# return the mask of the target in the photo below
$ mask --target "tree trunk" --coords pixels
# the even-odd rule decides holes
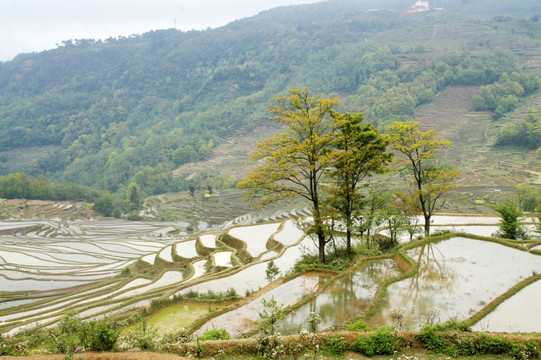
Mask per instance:
[[[430,232],[430,222],[431,216],[425,214],[424,217],[425,221],[424,228],[425,233],[425,237],[429,236]]]
[[[351,236],[352,230],[351,232],[352,225],[351,216],[349,216],[347,220],[346,229],[346,237],[347,255],[350,256],[351,256]]]
[[[324,264],[326,262],[325,255],[325,246],[326,244],[325,237],[324,235],[321,227],[319,227],[317,231],[318,241],[319,259],[322,264]]]
[[[325,263],[325,247],[326,243],[324,231],[321,216],[319,209],[319,205],[317,196],[317,192],[315,197],[313,197],[313,201],[314,209],[313,211],[314,231],[318,238],[318,243],[319,259],[321,263]]]

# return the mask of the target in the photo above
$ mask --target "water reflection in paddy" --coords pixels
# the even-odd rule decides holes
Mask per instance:
[[[291,245],[297,242],[304,236],[304,232],[298,228],[296,221],[290,219],[285,222],[283,227],[281,231],[274,236],[275,240],[280,242],[285,245]]]
[[[26,300],[22,300],[10,301],[0,300],[0,310],[12,307],[19,306],[37,301],[40,299],[24,299]]]
[[[229,234],[234,237],[243,241],[247,244],[246,250],[249,252],[252,257],[256,257],[263,252],[267,250],[266,245],[268,238],[274,233],[275,233],[280,225],[280,223],[268,223],[270,224],[257,225],[240,227],[236,227],[229,230]]]
[[[11,280],[0,276],[0,289],[12,292],[23,291],[33,291],[35,290],[40,291],[67,288],[80,285],[87,284],[87,281],[68,281],[46,280],[21,279],[15,280]]]
[[[210,320],[206,323],[198,330],[197,335],[214,328],[225,328],[232,336],[237,337],[255,328],[255,323],[259,318],[259,312],[264,311],[263,299],[268,300],[275,299],[277,303],[286,306],[293,305],[298,302],[304,297],[311,293],[324,283],[326,277],[312,274],[297,277],[269,291],[248,304],[214,318]]]
[[[443,321],[453,318],[464,319],[481,310],[485,305],[520,281],[541,271],[541,257],[495,243],[456,237],[436,244],[428,244],[409,251],[408,254],[419,263],[419,271],[415,276],[390,285],[385,303],[369,322],[373,328],[392,323],[391,310],[403,309],[409,324],[418,326],[437,313],[436,320]]]
[[[192,240],[188,241],[182,242],[175,244],[175,248],[176,254],[184,258],[186,258],[190,259],[198,256],[197,251],[195,246],[196,240]]]
[[[536,310],[536,303],[541,297],[541,281],[537,281],[523,289],[500,305],[492,312],[472,327],[474,331],[509,332],[541,332],[541,312]],[[534,302],[532,305],[532,299]]]
[[[315,297],[308,303],[302,306],[293,313],[288,316],[281,326],[281,332],[288,334],[296,333],[303,328],[307,329],[307,322],[310,312],[315,312],[319,314],[322,320],[318,327],[319,331],[333,326],[349,322],[366,309],[367,305],[371,302],[380,282],[387,278],[396,276],[400,274],[400,270],[394,261],[390,259],[384,259],[382,260],[376,260],[364,263],[352,276],[344,276],[334,281],[322,292]]]
[[[190,291],[194,291],[200,293],[206,293],[210,290],[214,292],[224,292],[232,288],[239,294],[243,295],[248,291],[255,291],[267,285],[266,274],[266,269],[269,262],[262,262],[248,267],[236,273],[226,277],[212,280],[189,287],[178,292],[177,295],[186,293]],[[275,265],[279,268],[280,272],[283,273],[290,269],[293,264],[300,259],[302,255],[308,252],[312,254],[316,248],[311,238],[306,237],[302,242],[285,250],[282,256],[274,260]]]
[[[204,246],[208,248],[215,248],[216,246],[216,235],[212,234],[208,234],[206,235],[201,235],[199,238]]]

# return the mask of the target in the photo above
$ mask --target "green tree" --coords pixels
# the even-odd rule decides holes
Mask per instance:
[[[541,204],[541,190],[536,189],[534,186],[530,185],[521,184],[516,187],[517,191],[517,199],[519,208],[527,212],[535,212],[537,207]]]
[[[390,245],[393,247],[398,245],[398,238],[401,234],[405,232],[410,221],[408,215],[401,211],[401,210],[394,201],[387,201],[385,207],[378,212],[379,222],[380,224],[384,224],[387,229],[389,233],[390,241]]]
[[[341,220],[345,223],[347,254],[351,255],[351,236],[354,226],[354,220],[362,209],[362,196],[359,189],[365,179],[375,174],[384,172],[393,154],[385,152],[389,142],[388,138],[380,135],[378,130],[372,125],[368,123],[363,124],[363,117],[361,113],[352,114],[348,113],[342,114],[331,111],[332,118],[336,129],[336,135],[333,145],[338,151],[334,165],[330,203],[337,211]]]
[[[126,191],[125,200],[125,204],[129,212],[130,211],[135,210],[139,208],[141,204],[141,198],[139,186],[135,183],[130,183]]]
[[[194,198],[195,194],[195,191],[196,189],[194,184],[190,184],[188,187],[189,192],[192,198]]]
[[[0,178],[0,188],[2,192],[1,196],[5,198],[12,199],[28,199],[31,194],[31,186],[30,181],[26,174],[22,173],[16,173],[14,174],[9,174],[8,176]]]
[[[238,187],[247,189],[245,199],[250,200],[259,196],[261,205],[294,196],[299,196],[308,200],[312,207],[313,222],[306,233],[316,235],[320,262],[325,263],[325,246],[328,241],[325,235],[321,203],[322,181],[332,164],[334,159],[332,144],[334,140],[334,135],[331,122],[326,118],[333,106],[337,103],[337,99],[330,99],[317,96],[310,96],[308,87],[303,89],[289,89],[289,97],[280,96],[275,99],[277,104],[270,107],[269,112],[275,115],[271,119],[286,126],[286,131],[278,136],[267,139],[257,144],[258,150],[251,155],[252,160],[264,160],[264,163],[251,172],[248,179],[239,183]]]
[[[279,276],[280,272],[279,268],[275,264],[272,260],[268,262],[266,270],[266,278],[270,285],[270,283],[271,283]]]
[[[402,215],[403,213],[405,223],[404,226],[405,231],[408,233],[410,241],[413,241],[414,236],[422,232],[422,229],[418,227],[419,219],[419,210],[418,210],[416,198],[409,197],[407,193],[398,193],[397,195],[400,200],[396,205],[399,210]]]
[[[535,223],[536,221],[535,228],[535,232],[539,234],[540,237],[541,235],[541,205],[540,203],[536,210],[536,216]]]
[[[472,102],[473,110],[478,111],[483,111],[487,109],[487,106],[485,98],[477,94],[475,94],[472,99]]]
[[[523,238],[526,236],[525,232],[522,227],[521,222],[523,213],[518,204],[515,200],[509,198],[503,202],[499,202],[494,205],[490,205],[490,209],[491,208],[500,214],[500,231],[499,235],[504,238],[511,239],[518,239]]]
[[[426,237],[430,234],[430,221],[432,216],[443,204],[447,193],[456,188],[460,172],[455,167],[447,168],[437,164],[435,160],[441,149],[449,147],[453,144],[445,139],[440,140],[435,138],[437,133],[433,130],[422,131],[418,130],[419,123],[409,122],[404,123],[394,122],[388,129],[391,139],[391,145],[394,150],[403,155],[398,164],[400,169],[408,169],[414,179],[410,182],[413,186],[409,194],[400,196],[401,198],[408,197],[415,200],[415,204],[423,215],[425,221],[424,228]]]
[[[379,225],[381,218],[377,215],[387,206],[387,202],[391,201],[391,195],[387,192],[384,191],[383,187],[378,185],[369,187],[365,194],[363,196],[363,214],[361,218],[360,217],[359,231],[362,237],[365,232],[369,241],[372,229]]]
[[[113,198],[111,194],[108,190],[104,190],[94,203],[94,209],[97,211],[101,213],[105,216],[110,216],[112,213],[114,209],[113,202]]]

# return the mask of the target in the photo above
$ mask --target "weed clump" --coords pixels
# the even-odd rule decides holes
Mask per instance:
[[[333,336],[326,339],[324,348],[326,352],[327,352],[331,355],[343,355],[347,349],[347,344],[343,336]]]
[[[111,351],[115,349],[120,335],[119,331],[114,321],[107,317],[100,320],[86,322],[82,322],[75,312],[68,312],[59,322],[57,327],[50,330],[48,341],[46,345],[47,349],[53,353],[62,353],[67,355],[71,355],[80,351],[94,351],[98,352]]]
[[[346,329],[348,331],[365,332],[367,332],[371,331],[371,330],[368,324],[362,319],[359,319],[355,321],[347,326]]]
[[[202,341],[211,340],[227,340],[231,338],[230,334],[227,330],[220,328],[216,328],[218,329],[212,329],[207,331],[202,335],[197,338]]]
[[[388,326],[384,326],[366,336],[358,336],[351,349],[367,356],[382,355],[392,355],[400,349],[405,342],[404,336],[398,333],[396,329]]]
[[[436,324],[432,325],[426,324],[422,327],[417,337],[425,349],[435,353],[445,354],[453,357],[462,356],[491,355],[507,355],[515,359],[523,360],[530,359],[538,359],[541,355],[540,350],[536,342],[532,340],[521,343],[515,343],[510,338],[492,335],[484,333],[470,334],[471,329],[465,322],[452,321],[448,321],[442,324]]]

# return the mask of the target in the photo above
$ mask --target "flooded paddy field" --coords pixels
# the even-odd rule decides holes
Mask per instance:
[[[372,303],[381,283],[401,275],[402,271],[392,258],[362,261],[346,275],[337,277],[308,274],[298,276],[278,286],[268,287],[266,270],[271,259],[284,276],[303,255],[317,250],[313,241],[300,230],[294,219],[284,218],[267,223],[235,225],[222,229],[203,227],[201,234],[184,235],[175,224],[154,222],[130,222],[119,220],[82,221],[48,220],[0,222],[0,332],[10,334],[38,324],[45,326],[54,323],[68,310],[77,311],[82,318],[92,318],[148,306],[153,299],[169,300],[191,293],[225,293],[232,290],[241,297],[264,289],[260,295],[241,307],[210,319],[198,331],[222,326],[237,336],[252,330],[265,301],[273,298],[281,305],[294,305],[309,299],[292,311],[280,326],[283,333],[294,333],[305,326],[310,312],[317,312],[323,320],[317,329],[340,328],[353,319],[361,316]],[[374,315],[366,319],[372,327],[393,323],[393,312],[402,311],[409,325],[417,326],[433,316],[442,321],[456,317],[467,319],[519,282],[541,271],[541,256],[492,242],[457,237],[440,242],[413,248],[406,254],[419,264],[419,271],[413,277],[392,283],[387,287],[387,295]],[[505,301],[477,324],[478,328],[499,331],[532,331],[541,320],[524,314],[524,309],[532,307],[531,299],[540,297],[540,284],[533,283]],[[460,231],[486,236],[497,229],[499,217],[451,216],[434,216],[433,228]],[[207,317],[213,311],[211,305],[191,305],[176,303],[158,312],[151,324],[162,331],[172,326],[170,319]],[[237,239],[235,243],[222,241],[223,234]],[[510,321],[509,313],[516,313],[521,321]],[[541,245],[535,243],[531,249],[539,249]],[[240,256],[247,252],[249,260]]]
[[[247,304],[236,309],[216,317],[210,320],[201,327],[195,334],[201,335],[206,331],[216,328],[222,328],[227,330],[232,336],[237,337],[256,329],[255,323],[259,318],[259,312],[264,311],[264,300],[269,302],[272,298],[279,304],[283,306],[291,306],[298,302],[303,298],[317,290],[325,281],[325,277],[321,275],[308,274],[299,276],[265,293]]]
[[[289,314],[280,327],[282,333],[293,334],[303,329],[308,330],[307,323],[310,312],[317,312],[321,318],[321,322],[318,326],[318,330],[324,330],[342,325],[347,325],[352,320],[352,314],[359,314],[364,312],[373,299],[379,283],[383,280],[399,275],[401,272],[395,262],[390,259],[365,261],[350,276],[343,276],[335,280],[320,293],[312,298],[309,302]]]
[[[417,262],[419,269],[414,276],[392,284],[387,289],[387,296],[383,305],[375,315],[369,319],[370,326],[376,327],[392,323],[397,311],[405,318],[405,322],[416,327],[428,321],[445,321],[451,319],[465,320],[482,309],[489,303],[519,282],[540,272],[541,268],[541,256],[492,242],[457,237],[434,244],[427,244],[408,251],[408,255]],[[487,330],[492,330],[487,324]]]

